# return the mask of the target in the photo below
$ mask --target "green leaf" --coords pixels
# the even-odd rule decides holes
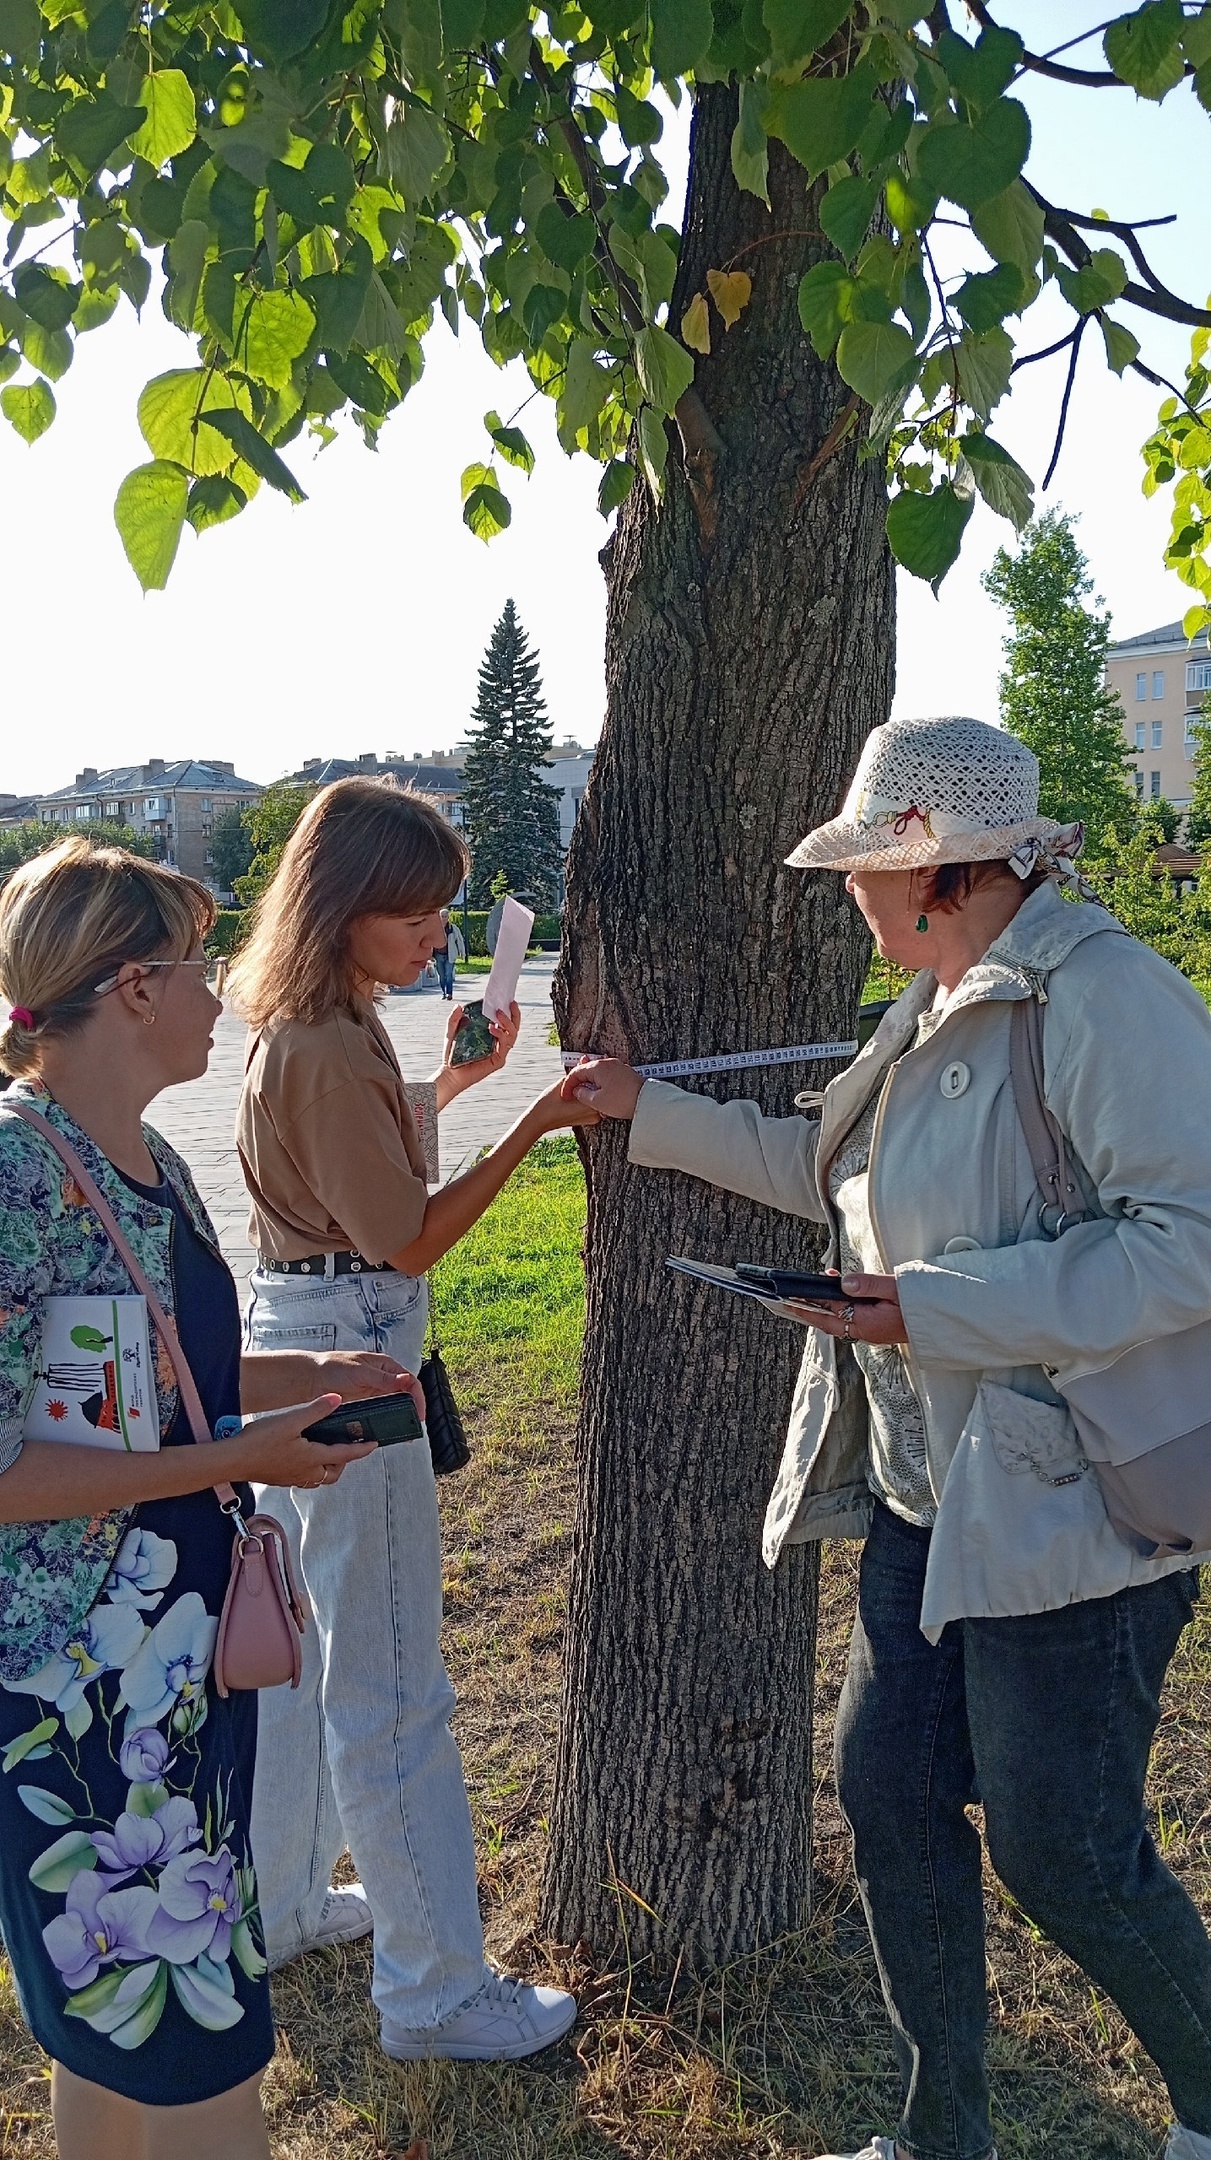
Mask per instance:
[[[476,463],[466,468],[462,476],[463,520],[471,532],[485,543],[507,528],[511,521],[511,506],[499,487],[495,467],[481,463]]]
[[[615,459],[606,466],[598,492],[597,507],[603,517],[610,515],[628,497],[635,478],[635,467],[627,461]]]
[[[144,591],[164,589],[173,565],[184,521],[188,492],[188,476],[181,466],[161,459],[132,470],[121,483],[115,502],[115,521],[128,559]]]
[[[889,505],[886,522],[888,538],[894,556],[910,573],[929,582],[935,592],[959,554],[964,530],[973,510],[973,496],[961,496],[949,480],[928,495],[912,491],[899,492]]]
[[[517,428],[505,425],[494,410],[485,414],[485,426],[505,461],[529,475],[534,469],[535,459],[533,450],[524,434]]]
[[[351,249],[339,271],[322,273],[304,280],[300,289],[315,314],[323,347],[344,355],[354,340],[365,304],[373,271],[373,259],[366,241],[359,239]]]
[[[142,1818],[151,1818],[170,1796],[167,1787],[156,1781],[142,1781],[131,1785],[128,1789],[126,1811]]]
[[[818,356],[823,361],[830,356],[849,317],[855,284],[841,263],[826,261],[816,265],[799,281],[798,304],[800,318]]]
[[[652,68],[661,80],[668,82],[690,73],[705,57],[714,35],[714,19],[710,0],[652,0],[650,11],[652,25],[651,48]]]
[[[359,352],[352,351],[346,355],[329,354],[327,360],[328,369],[333,379],[360,410],[379,418],[384,417],[391,401],[388,385]]]
[[[1014,354],[1013,342],[1001,327],[978,335],[965,331],[958,348],[958,360],[962,393],[966,401],[981,419],[986,419],[1009,386]]]
[[[530,345],[535,348],[541,345],[544,338],[553,325],[559,322],[567,307],[567,296],[562,288],[539,282],[531,286],[522,305],[521,313]]]
[[[681,343],[663,328],[649,326],[640,332],[637,342],[636,363],[640,386],[646,400],[661,412],[672,413],[679,399],[694,381],[694,360]]]
[[[618,82],[613,90],[619,130],[627,147],[640,147],[658,141],[663,131],[663,120],[655,106],[635,96],[622,84]]]
[[[589,213],[569,213],[560,202],[552,200],[539,211],[534,227],[535,238],[548,260],[570,274],[592,254],[597,235],[596,221]]]
[[[347,153],[336,144],[322,141],[314,144],[307,156],[303,172],[319,203],[326,223],[338,227],[343,225],[356,185],[355,173]]]
[[[199,533],[225,522],[239,513],[246,505],[248,497],[244,489],[231,478],[216,474],[196,480],[190,489],[186,510],[186,518],[195,532]]]
[[[301,233],[309,231],[315,226],[325,221],[318,196],[305,172],[278,160],[273,160],[267,165],[265,181],[279,207],[289,215]]]
[[[1126,265],[1114,249],[1099,249],[1094,252],[1089,262],[1078,271],[1061,264],[1057,271],[1057,280],[1065,297],[1078,313],[1089,314],[1117,298],[1123,290],[1127,281]]]
[[[107,164],[114,151],[146,122],[142,106],[122,105],[105,89],[94,97],[80,99],[63,115],[58,128],[58,146],[62,154],[90,177]]]
[[[741,191],[750,192],[769,205],[768,182],[768,140],[764,122],[769,100],[769,88],[764,82],[747,80],[741,82],[739,92],[739,117],[731,139],[731,164],[734,177]]]
[[[770,36],[774,66],[780,69],[814,54],[825,44],[851,12],[852,0],[764,0],[762,18]]]
[[[232,1952],[248,1978],[256,1981],[267,1971],[267,1961],[257,1946],[248,1916],[242,1916],[237,1922],[232,1932],[231,1943]]]
[[[83,288],[78,284],[71,284],[62,270],[53,270],[40,263],[27,263],[19,266],[13,273],[13,291],[19,306],[35,321],[51,332],[63,330],[71,319]]]
[[[193,1964],[185,1966],[172,1965],[168,1968],[176,1995],[192,2021],[207,2031],[227,2031],[243,2017],[243,2008],[235,1998],[234,1979],[226,1962],[219,1963],[203,1954]]]
[[[255,294],[241,320],[240,355],[249,376],[278,390],[290,382],[293,363],[305,350],[315,329],[316,315],[299,293],[274,290]]]
[[[157,169],[182,153],[194,141],[197,131],[197,116],[193,89],[183,71],[171,68],[146,76],[136,100],[146,113],[145,123],[130,136],[131,149]]]
[[[774,86],[766,118],[767,133],[780,139],[813,179],[851,153],[867,124],[878,78],[874,67],[864,61],[848,76],[817,78],[789,85]]]
[[[1141,348],[1139,341],[1129,329],[1111,318],[1101,315],[1099,321],[1105,345],[1107,361],[1112,371],[1121,376],[1127,367],[1137,358]]]
[[[916,362],[916,349],[910,333],[898,324],[886,322],[856,321],[846,324],[841,332],[837,349],[836,364],[842,379],[870,405],[874,406],[885,393],[909,379]]]
[[[999,264],[993,271],[968,276],[955,296],[954,304],[963,321],[974,331],[981,332],[992,328],[1009,316],[1019,313],[1027,297],[1026,279],[1016,263]]]
[[[448,131],[436,114],[419,104],[400,102],[386,132],[379,161],[379,173],[391,181],[408,205],[417,204],[427,196],[434,181],[450,157],[451,141]]]
[[[1033,485],[1030,477],[1003,447],[981,432],[970,432],[961,438],[960,446],[968,462],[980,493],[994,512],[1010,520],[1018,531],[1027,524],[1033,514]]]
[[[8,54],[19,63],[36,52],[47,25],[34,0],[0,0],[0,53]]]
[[[868,232],[879,190],[877,181],[852,176],[832,184],[819,205],[819,217],[822,228],[841,254],[849,261],[856,255]]]
[[[32,383],[8,386],[0,392],[0,411],[23,439],[31,445],[50,427],[56,415],[55,399],[48,383],[40,377]],[[19,1754],[12,1757],[13,1762],[23,1758]],[[4,1767],[10,1769],[11,1763],[6,1759]]]
[[[920,232],[930,223],[937,209],[937,196],[935,192],[898,171],[894,171],[887,176],[885,184],[885,196],[889,215],[900,234]]]
[[[124,1973],[119,1969],[115,1969],[101,1975],[86,1988],[69,1997],[64,2007],[66,2014],[88,2019],[97,2012],[106,2008],[112,2003],[122,1983]]]
[[[375,270],[372,274],[354,340],[363,350],[373,352],[381,349],[388,352],[393,362],[399,362],[406,348],[407,336],[402,315],[387,289],[379,272]]]
[[[140,429],[154,457],[180,465],[200,477],[228,471],[233,461],[232,446],[195,423],[200,411],[231,408],[234,403],[250,415],[252,398],[244,384],[234,385],[214,369],[172,370],[149,381],[139,398],[137,412]]]
[[[1182,78],[1184,68],[1180,42],[1184,25],[1180,0],[1148,0],[1144,6],[1110,24],[1104,35],[1104,50],[1108,64],[1120,80],[1134,88],[1141,97],[1160,101]]]
[[[234,445],[240,456],[263,480],[297,504],[307,499],[305,494],[285,464],[242,412],[234,409],[207,412],[200,417],[202,427],[217,429]]]
[[[1198,14],[1185,20],[1182,28],[1181,45],[1186,59],[1197,71],[1211,60],[1211,6],[1203,5],[1199,10]]]
[[[572,449],[576,435],[595,421],[606,401],[612,377],[609,370],[598,364],[593,344],[587,339],[575,338],[570,342],[563,383],[559,395],[560,439],[566,449]]]
[[[972,212],[1006,190],[1019,175],[1030,149],[1030,122],[1025,107],[1016,99],[1000,98],[968,125],[941,120],[931,124],[922,136],[917,155],[919,176],[938,193]]]
[[[77,1830],[68,1832],[56,1840],[34,1859],[28,1870],[29,1880],[38,1888],[47,1892],[60,1894],[66,1891],[78,1872],[95,1870],[98,1856],[87,1833]]]
[[[982,203],[972,214],[972,227],[981,243],[997,263],[1013,263],[1026,274],[1033,273],[1041,258],[1044,239],[1044,213],[1041,206],[1020,178],[1003,192]]]
[[[43,1822],[59,1826],[76,1820],[76,1810],[58,1794],[48,1789],[30,1785],[18,1785],[17,1790],[18,1796],[29,1812]]]
[[[59,1718],[52,1716],[42,1720],[32,1728],[17,1736],[6,1746],[2,1766],[3,1773],[7,1774],[22,1761],[48,1751],[45,1744],[59,1731]]]
[[[166,250],[166,259],[170,277],[165,297],[165,305],[173,321],[182,329],[191,330],[196,326],[198,304],[210,238],[209,225],[201,219],[190,219],[182,224]]]
[[[242,0],[240,18],[251,46],[275,64],[293,59],[322,32],[328,13],[328,0]]]
[[[984,30],[973,48],[951,30],[944,31],[936,43],[937,56],[950,82],[971,108],[979,112],[993,103],[1009,85],[1021,65],[1025,50],[1022,39],[1016,32],[993,25]]]
[[[29,365],[51,381],[57,381],[72,364],[74,349],[72,338],[67,331],[51,331],[27,317],[20,336],[22,352]]]
[[[638,427],[638,440],[641,464],[654,500],[659,503],[663,495],[664,477],[668,454],[668,434],[664,415],[649,406],[644,406],[640,413]]]
[[[6,383],[19,368],[21,363],[21,355],[11,345],[0,345],[0,384]]]

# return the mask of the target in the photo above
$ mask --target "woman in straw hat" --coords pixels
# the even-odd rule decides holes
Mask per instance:
[[[766,1518],[764,1557],[773,1566],[784,1544],[835,1536],[866,1539],[849,1667],[837,1723],[836,1776],[905,2085],[897,2137],[874,2136],[859,2160],[988,2160],[993,2152],[984,2051],[986,2000],[980,1839],[966,1809],[981,1800],[991,1863],[1021,1906],[1115,2001],[1163,2072],[1176,2114],[1166,2160],[1211,2160],[1211,1949],[1193,1904],[1160,1859],[1146,1825],[1143,1790],[1164,1675],[1197,1595],[1196,1557],[1117,1535],[1061,1391],[1141,1343],[1193,1327],[1211,1315],[1211,1016],[1188,982],[1094,903],[1075,875],[1081,830],[1038,816],[1038,764],[1015,738],[971,719],[892,722],[870,735],[841,815],[806,836],[789,863],[842,872],[883,956],[919,970],[854,1063],[827,1088],[819,1122],[765,1118],[751,1101],[714,1102],[603,1059],[575,1068],[565,1085],[605,1115],[631,1119],[630,1160],[688,1173],[826,1226],[846,1303],[781,1308],[809,1328],[786,1448]],[[1068,1139],[1084,1219],[1059,1239],[1046,1219],[1010,1073],[1011,1013],[1027,997],[1041,1001],[1044,1099]]]

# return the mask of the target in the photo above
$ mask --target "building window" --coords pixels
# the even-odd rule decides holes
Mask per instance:
[[[1152,673],[1152,700],[1160,700],[1164,698],[1165,684],[1164,670],[1157,670]]]
[[[1187,711],[1185,716],[1184,739],[1187,750],[1192,752],[1197,746],[1199,738],[1196,731],[1205,718],[1199,710]]]
[[[212,810],[212,798],[202,796],[200,806],[202,814],[209,814]]]
[[[1161,773],[1154,769],[1150,773],[1150,795],[1152,800],[1159,800],[1161,795]]]
[[[1136,673],[1135,684],[1135,698],[1137,702],[1145,701],[1147,697],[1147,676],[1145,672]]]
[[[1211,688],[1211,662],[1193,662],[1186,665],[1186,684],[1188,690],[1201,691]]]
[[[1155,720],[1151,724],[1151,747],[1156,748],[1162,747],[1162,735],[1163,723]]]
[[[120,806],[118,802],[107,802],[104,806],[104,814],[107,819],[118,820],[120,813]]]
[[[1146,746],[1146,724],[1138,721],[1135,725],[1135,748],[1142,751]]]
[[[76,806],[74,815],[77,820],[88,820],[92,813],[91,806],[87,804],[81,804]]]
[[[1137,768],[1134,771],[1134,781],[1135,791],[1137,799],[1142,800],[1144,789],[1144,784],[1142,771]]]

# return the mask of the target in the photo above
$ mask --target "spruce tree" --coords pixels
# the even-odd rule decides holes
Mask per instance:
[[[1011,630],[1004,643],[1005,667],[999,686],[1002,724],[1030,747],[1040,763],[1040,811],[1063,821],[1084,820],[1090,852],[1097,852],[1109,833],[1128,831],[1133,817],[1121,702],[1104,678],[1110,635],[1110,614],[1083,605],[1092,588],[1087,562],[1074,537],[1072,517],[1057,508],[1025,527],[1016,556],[1000,548],[982,582],[986,590],[1010,614]]]
[[[480,669],[477,701],[471,722],[472,748],[466,761],[463,800],[465,830],[472,857],[470,892],[475,906],[488,903],[494,880],[503,874],[511,891],[530,893],[548,904],[556,898],[562,861],[558,808],[560,792],[544,778],[552,736],[542,693],[538,657],[530,649],[511,598],[494,629]]]

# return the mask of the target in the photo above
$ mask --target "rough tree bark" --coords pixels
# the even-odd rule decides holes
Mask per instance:
[[[713,342],[672,444],[662,510],[636,485],[608,548],[607,723],[568,862],[567,934],[555,995],[564,1046],[651,1059],[851,1036],[868,944],[839,878],[785,870],[781,859],[809,826],[835,811],[865,734],[889,712],[895,606],[879,462],[858,460],[859,427],[835,445],[849,396],[834,370],[816,362],[797,317],[797,282],[826,248],[802,169],[771,143],[771,211],[735,187],[728,154],[737,96],[721,85],[697,97],[686,222],[673,325],[711,268],[742,267],[753,277],[752,304],[727,335],[712,308]],[[761,1562],[760,1531],[803,1341],[797,1329],[668,1276],[667,1253],[806,1262],[816,1249],[810,1228],[676,1175],[629,1168],[624,1127],[605,1127],[588,1138],[588,1324],[578,1447],[581,1476],[562,1726],[541,1921],[551,1934],[607,1952],[625,1931],[633,1952],[706,1967],[802,1924],[809,1910],[815,1551],[797,1547],[772,1575]],[[830,1078],[835,1066],[768,1070],[696,1083],[788,1115],[795,1092]]]

